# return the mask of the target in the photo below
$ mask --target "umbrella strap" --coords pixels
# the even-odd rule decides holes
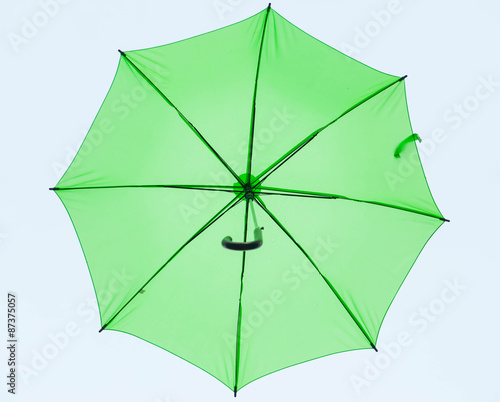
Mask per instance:
[[[418,134],[414,133],[406,138],[399,144],[394,153],[394,157],[396,158],[400,158],[401,153],[409,142],[417,141],[417,139],[420,143],[422,141]]]

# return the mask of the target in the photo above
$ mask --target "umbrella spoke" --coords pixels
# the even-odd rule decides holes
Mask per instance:
[[[406,78],[406,75],[401,77],[371,94],[349,108],[342,113],[330,122],[316,130],[283,155],[262,172],[256,177],[256,181],[258,180],[262,183],[266,179],[275,171],[302,149],[316,137],[321,132],[336,122],[341,118],[377,95]]]
[[[102,327],[98,332],[102,332],[137,295],[141,293],[148,284],[171,262],[186,246],[218,220],[225,214],[234,207],[240,203],[244,199],[240,196],[237,196],[229,202],[221,209],[209,220],[194,234],[151,276],[135,293]]]
[[[441,217],[416,210],[380,202],[358,199],[341,195],[308,191],[268,187],[261,187],[261,191],[258,195],[272,195],[296,197],[331,199],[338,199],[364,203],[384,207],[390,208],[426,216],[435,218],[449,223],[449,220]]]
[[[115,186],[93,186],[71,187],[58,187],[50,188],[49,190],[59,191],[66,190],[77,190],[100,189],[138,188],[161,188],[184,189],[192,190],[211,191],[218,191],[234,193],[234,190],[232,186],[205,185],[204,185],[119,185]]]
[[[258,83],[262,53],[265,35],[271,4],[269,3],[263,25],[261,40],[256,71],[255,83],[254,87],[252,108],[252,112],[250,134],[248,151],[247,164],[247,177],[250,178],[251,176],[252,158],[255,127],[256,103]]]
[[[209,149],[215,156],[234,177],[238,182],[243,185],[239,177],[229,165],[210,144],[198,130],[171,101],[133,62],[129,59],[125,53],[120,50],[121,56],[125,58],[126,62],[130,64],[130,66],[138,72],[169,105],[176,110],[180,117],[187,125],[197,136]]]
[[[243,290],[243,282],[245,266],[246,257],[246,253],[247,252],[243,251],[242,256],[242,264],[240,286],[240,290],[238,306],[238,314],[236,336],[236,342],[235,365],[235,373],[234,390],[234,394],[236,397],[238,383],[239,371],[240,352],[241,330],[241,325],[242,307],[241,302]],[[244,233],[243,237],[245,243],[247,240],[248,216],[249,204],[250,200],[247,198],[246,203],[244,222]]]
[[[341,297],[338,292],[328,279],[326,278],[320,270],[317,265],[302,246],[297,242],[289,232],[277,218],[272,214],[259,197],[255,197],[258,204],[281,229],[300,250],[309,261],[314,267],[318,273],[329,287],[339,301],[355,323],[359,329],[363,334],[370,345],[374,350],[378,352],[377,348],[365,329],[363,327],[358,319],[344,301]]]

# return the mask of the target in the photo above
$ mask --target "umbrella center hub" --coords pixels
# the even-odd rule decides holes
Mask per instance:
[[[233,190],[236,195],[240,195],[243,193],[246,199],[254,199],[256,195],[257,195],[261,192],[260,186],[260,182],[255,176],[251,175],[249,180],[247,174],[243,174],[239,176],[239,177],[244,184],[242,186],[240,182],[233,183]]]

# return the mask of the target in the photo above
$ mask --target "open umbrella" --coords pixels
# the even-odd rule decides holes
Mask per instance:
[[[69,213],[85,255],[97,297],[103,329],[126,332],[161,347],[208,372],[235,392],[252,381],[282,368],[338,352],[368,348],[375,348],[382,321],[400,286],[428,239],[445,221],[433,199],[424,176],[408,114],[404,78],[383,73],[350,58],[301,31],[270,8],[231,26],[175,43],[141,50],[122,52],[114,81],[75,159],[54,189]]]

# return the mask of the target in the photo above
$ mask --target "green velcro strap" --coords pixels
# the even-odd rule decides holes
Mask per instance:
[[[416,141],[418,140],[420,143],[422,140],[418,134],[414,133],[406,138],[399,144],[394,153],[394,157],[399,158],[401,153],[409,142]]]

